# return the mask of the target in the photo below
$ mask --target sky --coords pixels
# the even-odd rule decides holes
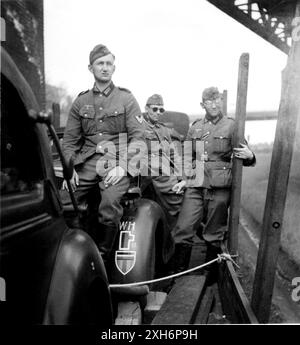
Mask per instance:
[[[93,84],[93,76],[87,69],[89,53],[96,44],[105,44],[116,57],[116,69],[113,80],[116,85],[127,88],[132,91],[143,111],[148,96],[157,93],[162,94],[166,110],[182,111],[190,115],[201,113],[200,102],[203,89],[210,86],[217,86],[220,91],[228,90],[228,110],[233,113],[235,109],[239,59],[241,54],[247,51],[250,55],[250,62],[247,107],[247,111],[278,110],[281,90],[281,73],[286,64],[287,56],[279,50],[221,11],[205,0],[83,0],[44,0],[45,26],[44,30],[45,50],[45,63],[46,81],[53,85],[65,87],[72,97],[76,97],[81,91],[89,89]]]

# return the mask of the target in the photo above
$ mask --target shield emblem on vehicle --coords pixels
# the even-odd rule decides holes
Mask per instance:
[[[115,262],[116,266],[120,272],[124,275],[128,274],[131,271],[135,264],[136,260],[136,252],[134,251],[116,251],[115,254]]]

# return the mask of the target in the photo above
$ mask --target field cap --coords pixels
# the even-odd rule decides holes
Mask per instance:
[[[111,54],[114,56],[105,45],[101,44],[97,44],[90,53],[89,58],[90,64],[92,65],[95,60],[106,55]]]
[[[221,96],[217,87],[211,87],[204,89],[204,90],[202,94],[202,99],[203,101],[208,100],[214,100],[220,97]]]
[[[163,106],[164,104],[163,105],[163,100],[162,96],[158,94],[155,94],[148,98],[146,105],[148,106],[151,105],[159,105]]]

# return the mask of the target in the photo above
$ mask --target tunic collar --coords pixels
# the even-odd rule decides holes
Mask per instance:
[[[205,115],[204,119],[204,123],[211,122],[215,124],[216,124],[223,118],[223,114],[220,112],[218,116],[214,117],[213,117],[208,114]]]
[[[112,81],[111,81],[109,85],[102,91],[99,90],[96,84],[96,82],[93,87],[93,92],[95,93],[99,93],[107,97],[109,96],[115,87]]]

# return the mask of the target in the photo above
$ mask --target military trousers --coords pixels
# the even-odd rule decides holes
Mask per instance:
[[[97,174],[96,167],[100,155],[96,154],[83,163],[75,167],[75,169],[79,177],[79,184],[75,192],[75,197],[79,205],[80,204],[86,204],[91,192],[101,193],[101,200],[98,209],[98,219],[99,223],[109,226],[118,226],[120,220],[123,214],[123,208],[120,202],[122,197],[128,190],[130,183],[129,178],[125,176],[115,185],[110,185],[106,188],[103,181],[104,177],[102,177]],[[99,200],[99,196],[96,196]]]
[[[153,184],[156,194],[156,200],[160,205],[165,212],[170,230],[172,230],[176,224],[178,215],[180,211],[183,199],[183,195],[174,193],[171,188],[178,182],[176,177],[171,176],[159,176],[152,179]]]
[[[199,187],[188,187],[185,193],[181,210],[178,217],[177,223],[172,233],[175,243],[189,244],[193,244],[193,238],[202,223],[202,236],[204,240],[212,244],[216,244],[224,239],[224,235],[227,230],[228,209],[230,202],[230,189],[207,189]]]

